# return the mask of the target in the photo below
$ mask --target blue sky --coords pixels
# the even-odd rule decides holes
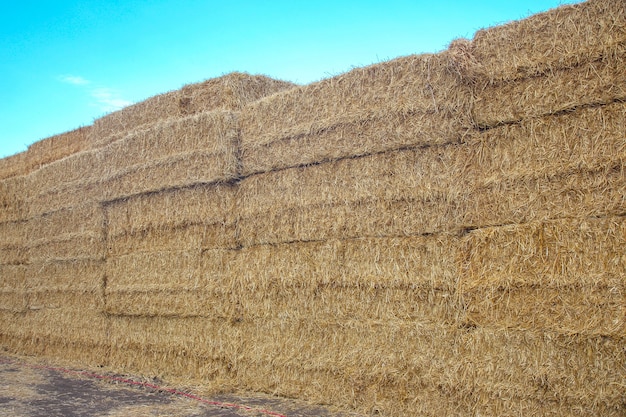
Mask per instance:
[[[472,37],[476,30],[518,19],[574,1],[554,0],[490,0],[482,1],[384,0],[255,1],[251,0],[126,0],[78,1],[66,0],[44,1],[22,0],[2,3],[0,7],[0,158],[22,151],[30,144],[43,138],[89,124],[107,113],[151,96],[233,71],[246,72],[306,84],[359,67],[409,54],[440,51],[457,37]]]

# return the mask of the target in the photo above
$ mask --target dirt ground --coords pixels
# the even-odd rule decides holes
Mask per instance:
[[[259,395],[244,396],[222,395],[212,398],[199,397],[191,393],[169,388],[163,388],[154,383],[145,382],[136,377],[109,375],[62,367],[28,358],[0,355],[0,417],[156,417],[268,417],[288,416],[293,417],[350,417],[355,415],[335,412],[300,402]]]

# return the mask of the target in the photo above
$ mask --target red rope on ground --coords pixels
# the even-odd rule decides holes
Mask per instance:
[[[35,369],[40,369],[71,374],[102,380],[121,383],[132,386],[137,386],[151,389],[156,391],[165,392],[174,395],[191,399],[209,405],[224,408],[228,408],[258,412],[269,416],[278,417],[287,417],[286,415],[262,409],[258,409],[243,405],[208,400],[196,395],[171,388],[166,388],[150,383],[138,381],[126,378],[103,375],[85,371],[78,371],[64,368],[41,365],[37,365],[0,358],[0,364],[8,364],[19,365]]]

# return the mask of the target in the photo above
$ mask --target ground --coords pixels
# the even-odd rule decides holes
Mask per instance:
[[[322,407],[295,401],[259,395],[236,396],[232,395],[222,395],[211,398],[199,397],[192,393],[172,388],[163,388],[156,382],[147,382],[138,377],[122,376],[62,367],[30,358],[0,355],[0,417],[161,417],[278,417],[282,416],[297,417],[346,417],[355,415],[330,411]]]

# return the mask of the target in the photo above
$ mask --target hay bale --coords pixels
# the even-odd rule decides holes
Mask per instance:
[[[98,203],[105,200],[105,191],[102,187],[95,183],[90,183],[86,184],[62,184],[52,189],[39,194],[34,194],[30,200],[29,205],[29,213],[30,217],[35,217],[56,211]]]
[[[166,190],[161,192],[136,195],[128,198],[109,202],[104,205],[107,221],[107,244],[108,256],[117,256],[137,252],[173,250],[184,249],[188,250],[222,248],[237,248],[234,212],[234,201],[235,189],[232,185],[222,184],[213,184]]]
[[[175,251],[180,249],[191,250],[206,250],[223,248],[232,250],[240,246],[236,238],[236,230],[234,225],[217,224],[197,224],[180,226],[172,228],[163,228],[149,229],[107,237],[107,257],[113,257],[131,254],[137,252]]]
[[[24,265],[9,265],[0,263],[0,311],[19,312],[25,311],[27,303],[26,292],[26,274]]]
[[[544,75],[556,70],[574,68],[603,58],[613,46],[626,43],[626,9],[623,2],[608,0],[591,0],[582,3],[564,6],[517,21],[491,28],[479,30],[469,44],[453,43],[450,49],[465,48],[473,61],[465,63],[464,67],[467,71],[463,75],[475,80],[484,80],[491,84],[504,84],[505,82]]]
[[[106,363],[110,343],[108,339],[108,320],[102,312],[102,298],[101,291],[69,290],[52,290],[42,289],[28,292],[28,311],[14,318],[15,324],[9,336],[10,340],[7,344],[16,351],[22,354],[27,354],[50,358],[56,360],[73,361],[84,366],[96,366]]]
[[[74,154],[67,157],[50,163],[32,172],[28,177],[29,182],[32,188],[31,192],[34,197],[52,192],[74,184],[78,184],[94,180],[103,176],[106,172],[101,172],[96,168],[103,166],[101,153],[94,151],[87,151]],[[44,213],[35,206],[32,210],[34,215]]]
[[[38,241],[37,243],[29,243],[25,249],[28,256],[29,262],[81,259],[103,259],[105,255],[105,242],[102,236],[95,236],[87,234],[75,234]]]
[[[459,238],[445,235],[433,235],[424,237],[355,239],[261,245],[244,248],[237,252],[226,280],[221,284],[225,299],[237,304],[239,318],[246,320],[275,320],[281,318],[305,320],[314,317],[319,320],[332,319],[395,320],[402,319],[423,322],[455,322],[460,311],[455,298],[457,272],[454,261]]]
[[[46,138],[33,143],[28,147],[27,156],[28,163],[31,169],[37,169],[42,166],[80,152],[88,148],[87,139],[92,126],[83,127],[57,135]]]
[[[0,222],[23,220],[27,214],[26,201],[28,200],[26,186],[27,183],[22,175],[0,180]]]
[[[468,320],[476,325],[525,329],[545,329],[572,334],[626,335],[626,322],[623,317],[626,303],[623,275],[626,265],[623,248],[626,244],[626,218],[619,216],[580,220],[566,219],[473,230],[464,238],[462,255],[463,263],[460,284],[461,295],[467,304]]]
[[[295,166],[322,161],[395,149],[407,146],[458,141],[469,125],[468,112],[471,99],[469,90],[461,85],[449,65],[450,57],[444,53],[437,55],[409,56],[351,71],[345,74],[267,97],[247,106],[241,114],[241,143],[244,175],[278,168]],[[256,152],[264,153],[264,157],[254,158]]]
[[[0,223],[0,247],[21,247],[25,244],[26,234],[26,221],[9,221]]]
[[[95,121],[89,136],[93,146],[100,146],[124,137],[124,132],[131,131],[148,125],[164,119],[181,117],[214,110],[238,110],[247,103],[281,90],[291,88],[293,84],[286,82],[274,80],[263,76],[255,76],[239,73],[232,73],[224,76],[208,80],[200,83],[188,85],[181,89],[152,97],[146,100],[105,116]]]
[[[26,286],[30,292],[52,291],[57,293],[62,292],[79,292],[96,293],[101,292],[104,282],[104,260],[88,259],[66,259],[68,260],[45,261],[33,262],[25,266],[26,274]],[[31,308],[37,307],[32,302]]]
[[[73,235],[86,235],[103,238],[104,232],[104,214],[101,207],[95,204],[86,204],[86,205],[70,207],[48,213],[35,217],[29,219],[27,225],[27,234],[29,243],[33,244],[43,240],[44,241],[52,238]]]
[[[474,123],[480,128],[487,128],[528,118],[568,111],[585,106],[609,104],[613,102],[626,100],[626,45],[621,45],[599,60],[570,69],[555,70],[541,77],[531,78],[500,85],[477,87],[472,111]]]
[[[27,174],[29,169],[29,166],[27,160],[27,152],[23,152],[2,158],[0,158],[0,179],[4,179]]]
[[[0,265],[17,265],[24,264],[28,262],[28,254],[26,248],[21,245],[17,246],[13,245],[8,245],[0,245]]]
[[[225,280],[232,251],[216,249],[202,252],[198,250],[183,250],[163,252],[139,252],[107,259],[106,268],[107,283],[105,296],[107,313],[119,315],[159,315],[206,316],[219,315],[222,308],[230,308],[211,297],[213,288],[219,288],[221,282]]]

